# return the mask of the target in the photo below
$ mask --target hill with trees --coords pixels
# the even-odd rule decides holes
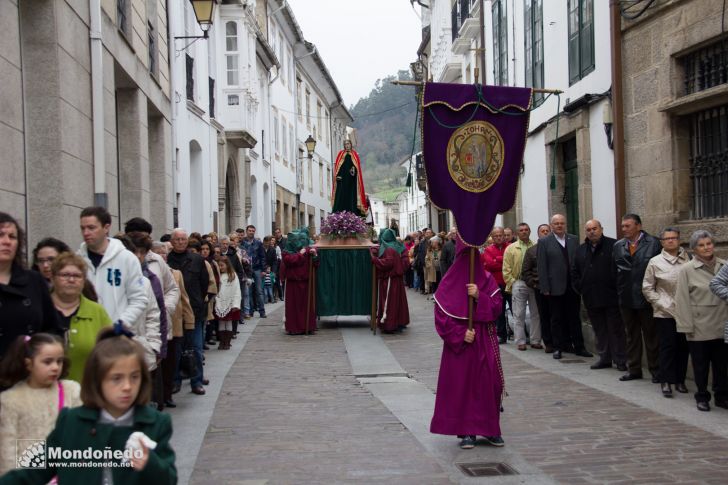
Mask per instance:
[[[410,71],[400,70],[397,75],[392,75],[376,81],[375,86],[368,96],[360,99],[350,110],[354,118],[353,127],[357,129],[358,146],[357,150],[362,158],[364,181],[368,193],[375,193],[404,186],[406,176],[399,167],[400,162],[411,155],[417,102],[414,88],[410,86],[401,86],[390,84],[394,80],[411,80]],[[419,141],[420,133],[417,129],[416,149],[419,150]]]

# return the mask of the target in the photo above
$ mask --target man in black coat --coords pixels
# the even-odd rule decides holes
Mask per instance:
[[[615,239],[604,236],[601,223],[595,219],[587,222],[585,226],[586,240],[577,250],[574,260],[572,276],[575,290],[581,295],[595,334],[597,351],[600,359],[590,367],[594,369],[610,368],[613,361],[619,370],[626,372],[625,331],[619,310],[616,287],[616,270],[612,256]]]
[[[208,385],[209,381],[203,377],[203,368],[202,355],[207,306],[206,300],[209,283],[209,274],[204,260],[200,255],[188,251],[189,242],[187,233],[181,229],[175,229],[172,234],[171,242],[174,250],[168,254],[168,265],[173,269],[181,271],[188,296],[195,318],[195,325],[193,330],[184,330],[185,347],[194,351],[196,368],[196,374],[191,380],[192,393],[200,395],[205,395],[203,384]],[[179,387],[179,381],[175,387]],[[177,355],[181,356],[181,351]]]
[[[440,268],[441,276],[444,277],[446,273],[454,261],[456,250],[455,240],[454,239],[455,235],[455,231],[451,230],[448,234],[442,248],[439,260],[440,260]]]
[[[626,340],[627,348],[628,373],[619,378],[622,382],[642,378],[642,358],[643,336],[649,368],[654,384],[659,382],[658,376],[659,364],[658,360],[659,344],[651,304],[643,297],[642,284],[647,266],[651,258],[661,253],[662,249],[659,240],[642,230],[641,217],[635,214],[627,214],[622,217],[621,227],[624,237],[615,243],[613,250],[613,258],[617,271],[617,290],[620,310],[627,332]]]
[[[539,240],[537,254],[537,266],[539,286],[541,291],[548,299],[551,312],[551,334],[554,350],[553,359],[561,359],[563,351],[570,351],[572,344],[576,355],[586,357],[593,357],[584,347],[580,316],[580,301],[572,286],[571,269],[576,250],[579,245],[577,236],[566,233],[566,217],[560,214],[555,214],[551,219],[551,234]]]

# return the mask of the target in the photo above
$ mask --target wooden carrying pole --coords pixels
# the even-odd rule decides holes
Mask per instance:
[[[376,266],[372,265],[372,283],[371,288],[372,292],[371,311],[371,320],[370,324],[372,333],[376,335],[376,318],[377,314],[376,303],[376,290],[377,292],[376,283]]]
[[[309,326],[310,316],[311,304],[313,281],[313,259],[308,252],[308,289],[306,310],[305,319],[305,332],[307,336],[309,333]]]
[[[473,246],[470,249],[469,284],[474,284],[475,254],[476,250]],[[474,297],[469,296],[468,301],[468,329],[471,330],[473,329],[473,311]]]

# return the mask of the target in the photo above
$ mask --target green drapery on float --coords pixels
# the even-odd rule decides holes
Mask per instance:
[[[320,260],[320,265],[317,271],[317,303],[316,307],[318,316],[351,315],[369,315],[371,311],[371,288],[372,268],[370,252],[368,248],[337,249],[333,248],[317,247]]]

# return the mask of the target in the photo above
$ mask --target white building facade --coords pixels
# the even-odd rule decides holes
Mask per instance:
[[[610,101],[611,69],[609,3],[596,0],[549,2],[542,0],[488,0],[484,2],[486,67],[486,85],[529,86],[562,90],[558,135],[556,131],[557,97],[535,97],[516,207],[497,222],[513,225],[524,220],[534,229],[539,224],[548,222],[550,215],[557,212],[567,214],[568,231],[584,237],[583,226],[588,219],[597,218],[602,222],[607,235],[616,237],[614,158],[610,147],[611,107]],[[430,4],[430,44],[419,55],[426,67],[429,79],[437,82],[476,83],[476,71],[481,69],[478,52],[480,45],[479,0],[431,0]]]

